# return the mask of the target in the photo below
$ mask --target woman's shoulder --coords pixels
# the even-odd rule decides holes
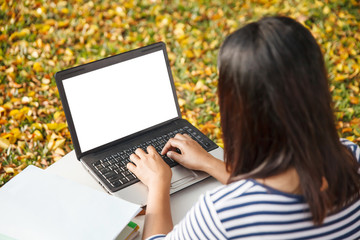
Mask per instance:
[[[245,204],[247,202],[251,203],[255,203],[261,201],[284,202],[291,202],[304,203],[304,199],[301,195],[291,194],[279,191],[268,186],[262,184],[253,179],[244,179],[229,184],[221,186],[207,193],[207,197],[213,202],[214,206],[218,206],[225,205],[233,203],[241,203]]]

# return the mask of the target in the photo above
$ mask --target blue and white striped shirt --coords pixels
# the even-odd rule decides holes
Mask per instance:
[[[321,226],[314,226],[308,204],[307,204],[302,196],[282,192],[261,184],[252,179],[238,181],[218,188],[202,195],[183,220],[178,224],[174,228],[168,235],[156,235],[147,239],[237,239],[241,238],[246,239],[345,239],[353,239],[360,238],[360,200],[345,208],[338,213],[327,216],[324,222]],[[348,147],[353,153],[360,163],[360,148],[355,144],[347,140],[341,139],[342,143]]]

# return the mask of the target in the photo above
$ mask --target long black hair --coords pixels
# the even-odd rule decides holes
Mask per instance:
[[[336,129],[327,75],[321,50],[312,35],[304,26],[292,19],[285,17],[268,17],[247,25],[228,36],[221,47],[219,55],[219,77],[218,90],[226,165],[231,174],[230,182],[242,178],[264,178],[276,175],[285,171],[292,167],[296,169],[300,179],[300,190],[308,203],[315,224],[320,224],[331,210],[338,210],[348,203],[350,199],[359,199],[360,176],[357,172],[359,167],[353,155],[341,144]],[[320,190],[325,179],[329,188]]]

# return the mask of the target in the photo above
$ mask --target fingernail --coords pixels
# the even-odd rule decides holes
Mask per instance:
[[[171,151],[167,152],[167,156],[170,157],[171,156],[171,152],[169,152]]]

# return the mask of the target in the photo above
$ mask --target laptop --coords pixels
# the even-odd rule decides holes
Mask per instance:
[[[178,133],[188,134],[213,156],[222,159],[223,155],[223,150],[186,120],[182,119],[165,45],[162,41],[151,45],[58,72],[54,74],[77,158],[91,175],[96,179],[108,193],[137,204],[146,205],[148,188],[138,180],[126,167],[130,155],[138,148],[146,149],[150,144],[160,153],[166,142]],[[190,170],[185,168],[166,156],[162,156],[163,160],[172,168],[171,194],[205,179],[209,176],[203,172]]]

